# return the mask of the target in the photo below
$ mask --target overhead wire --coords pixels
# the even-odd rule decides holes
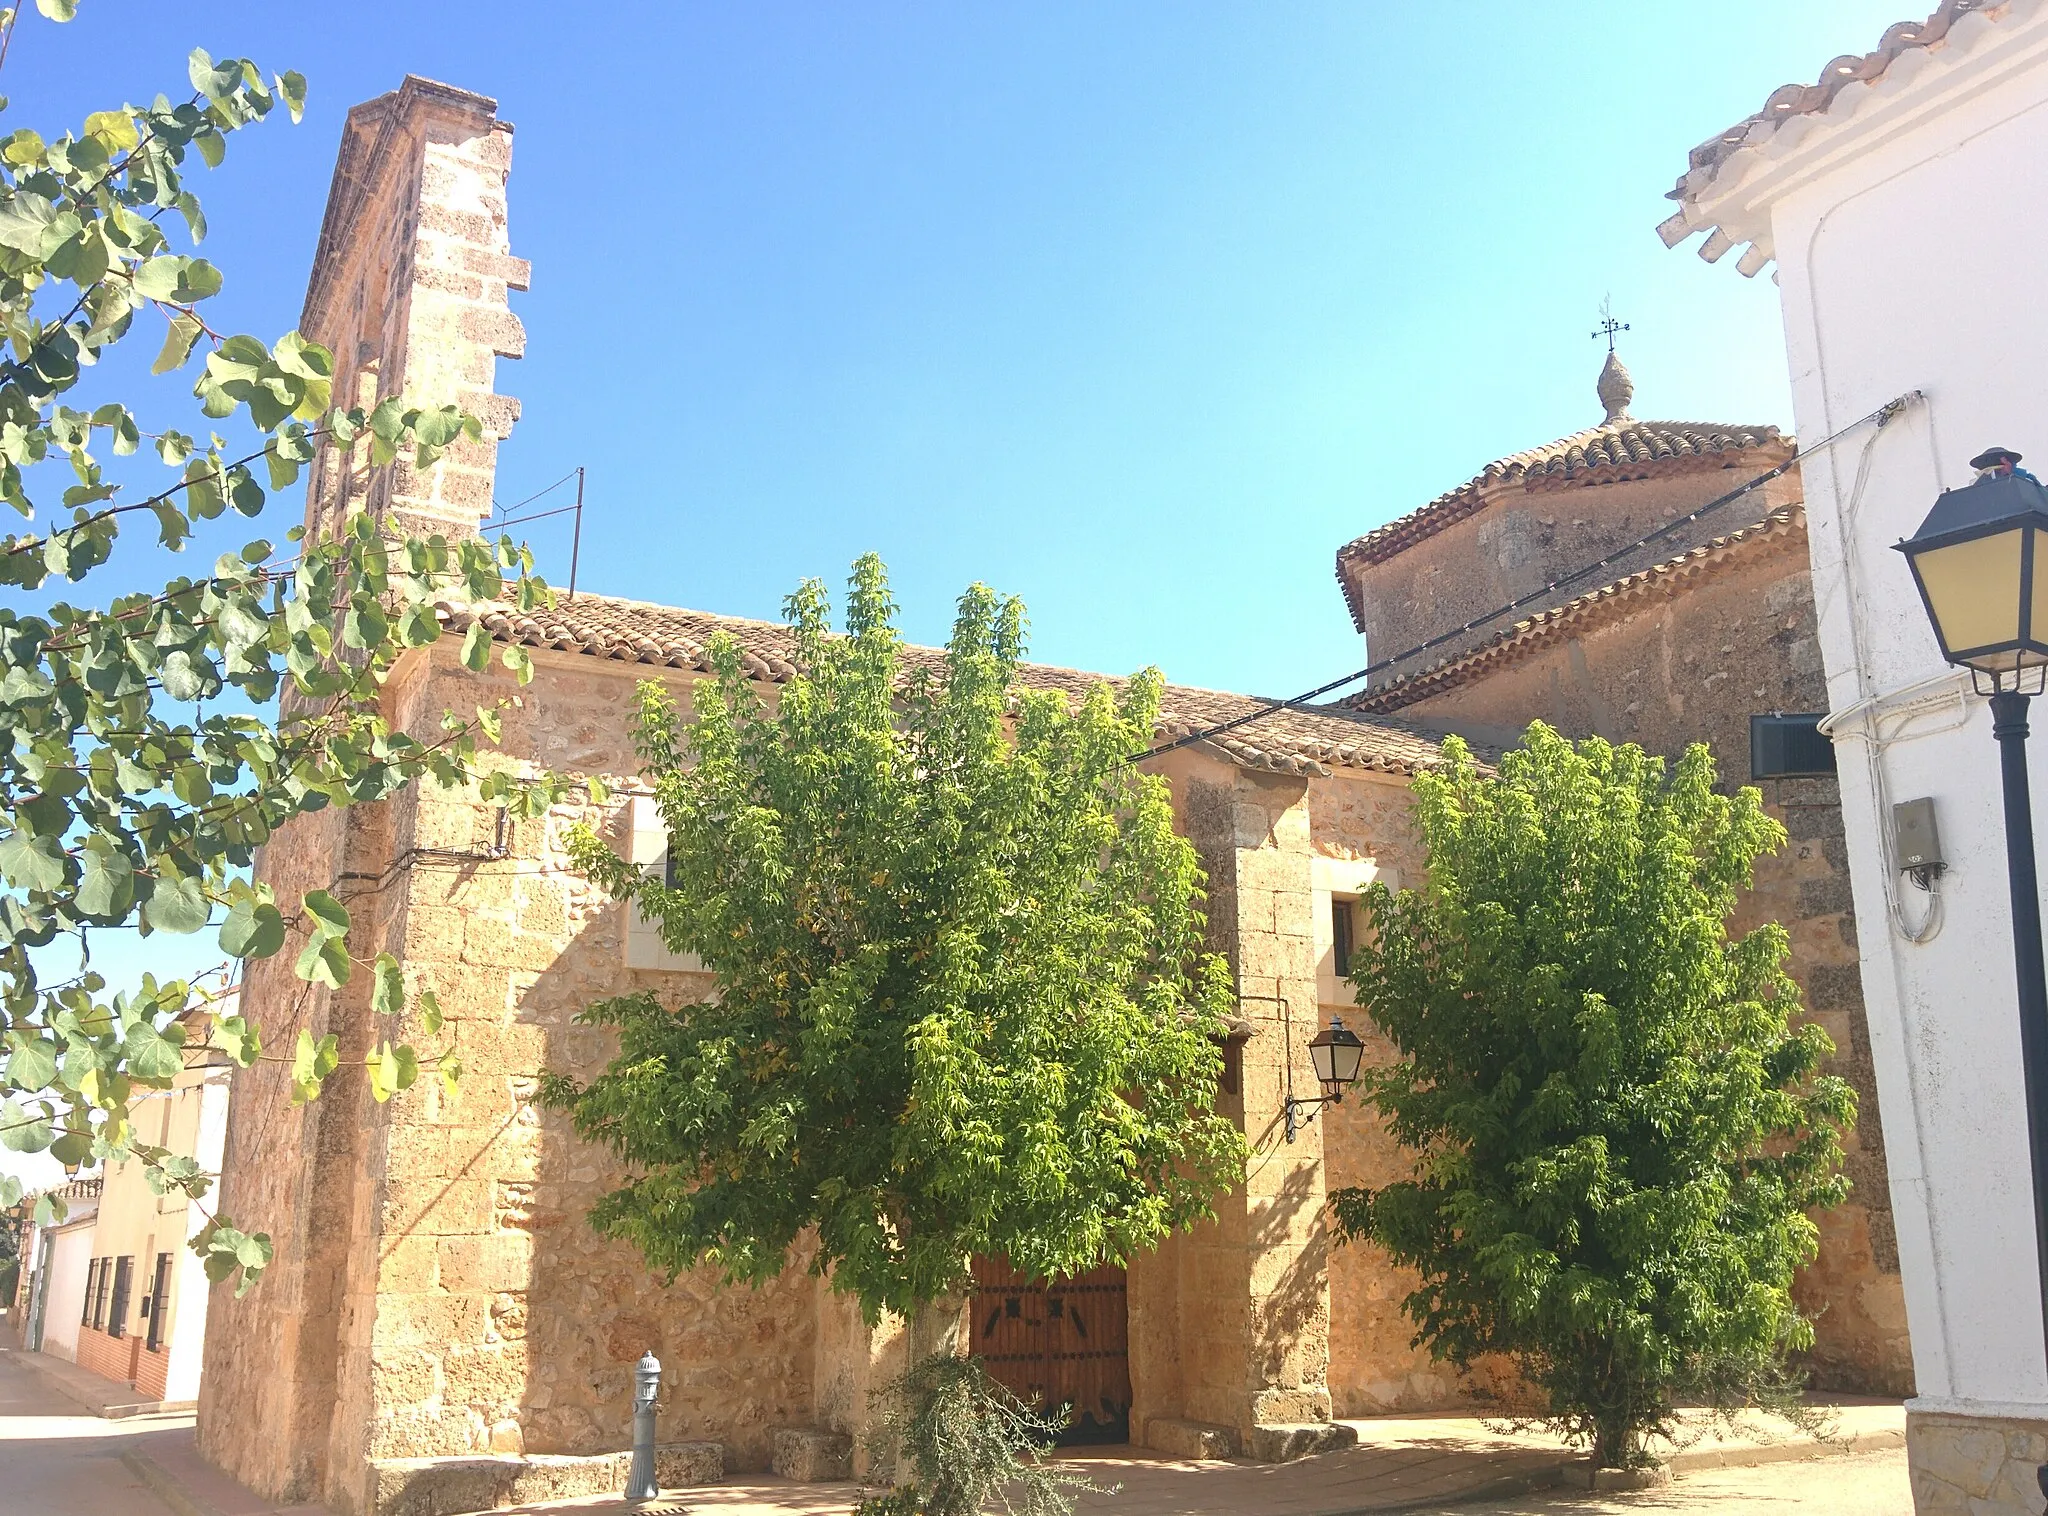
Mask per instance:
[[[1892,400],[1812,444],[1798,450],[1780,464],[1610,553],[1482,615],[1341,677],[1284,700],[1267,701],[1257,709],[1199,729],[1136,754],[1131,761],[1142,762],[1225,734],[1284,711],[1300,708],[1322,696],[1406,662],[1482,628],[1588,578],[1786,474],[1802,460],[1825,449],[1864,426],[1883,423],[1921,397],[1917,390]]]
[[[551,484],[509,505],[500,505],[494,498],[493,503],[493,516],[514,511],[560,488],[576,476],[577,470],[572,468],[569,472]],[[497,525],[510,524],[503,521],[495,521]]]

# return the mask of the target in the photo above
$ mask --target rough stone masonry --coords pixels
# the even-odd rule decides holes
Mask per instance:
[[[299,818],[265,846],[256,870],[284,898],[332,886],[351,906],[350,954],[395,953],[411,990],[433,989],[448,1019],[439,1038],[406,1029],[423,1048],[451,1043],[466,1072],[453,1097],[429,1080],[384,1105],[371,1100],[358,1059],[373,1026],[365,984],[330,992],[292,978],[294,947],[249,969],[244,1003],[275,1039],[336,1033],[345,1058],[320,1101],[294,1107],[280,1066],[260,1063],[235,1083],[221,1206],[275,1236],[278,1260],[245,1298],[217,1289],[198,1422],[206,1456],[274,1501],[322,1501],[343,1512],[422,1516],[621,1488],[636,1358],[651,1349],[662,1362],[663,1484],[767,1467],[822,1478],[855,1462],[869,1391],[917,1351],[976,1326],[971,1318],[868,1326],[799,1261],[763,1290],[723,1288],[708,1270],[664,1282],[585,1223],[584,1210],[621,1176],[532,1098],[543,1068],[588,1077],[609,1059],[608,1034],[572,1020],[592,1000],[642,987],[678,1004],[710,985],[568,866],[563,838],[581,820],[652,860],[627,722],[634,680],[659,677],[686,703],[713,631],[738,636],[764,685],[789,673],[781,627],[582,593],[543,612],[450,606],[451,632],[481,615],[494,638],[534,649],[534,683],[464,670],[448,637],[401,662],[385,697],[394,724],[431,733],[445,710],[513,700],[494,763],[607,778],[617,798],[511,826],[471,793],[414,789],[378,805]],[[1413,1283],[1366,1246],[1332,1250],[1323,1201],[1331,1186],[1382,1183],[1405,1172],[1408,1160],[1355,1102],[1326,1108],[1291,1144],[1282,1135],[1288,1093],[1315,1093],[1305,1043],[1349,995],[1334,969],[1335,920],[1369,881],[1416,882],[1423,872],[1407,785],[1433,754],[1435,733],[1395,717],[1330,710],[1291,713],[1157,760],[1210,877],[1210,939],[1235,972],[1243,1011],[1228,1047],[1224,1102],[1256,1151],[1246,1183],[1219,1205],[1219,1218],[1129,1265],[1126,1418],[1132,1440],[1186,1455],[1298,1456],[1344,1439],[1332,1416],[1464,1405],[1508,1382],[1457,1380],[1415,1349],[1398,1303]],[[323,466],[310,483],[306,518],[317,531],[362,508],[391,512],[408,529],[472,533],[489,507],[496,449],[517,419],[517,403],[495,393],[495,361],[524,350],[508,291],[526,288],[527,266],[510,252],[505,192],[512,133],[488,98],[413,78],[349,114],[307,299],[304,330],[338,354],[337,394],[460,403],[485,417],[487,436],[428,471]],[[1242,697],[1170,687],[1161,730],[1174,735],[1254,707]],[[1031,681],[1073,690],[1088,676],[1033,667]]]

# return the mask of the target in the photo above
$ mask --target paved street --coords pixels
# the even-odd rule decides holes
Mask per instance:
[[[0,1493],[0,1504],[10,1516],[82,1516],[86,1513],[106,1513],[110,1516],[170,1516],[169,1509],[128,1470],[118,1455],[129,1438],[193,1424],[190,1415],[111,1422],[86,1413],[48,1389],[44,1380],[16,1361],[16,1350],[0,1347]]]

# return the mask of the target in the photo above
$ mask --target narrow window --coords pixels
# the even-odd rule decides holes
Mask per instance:
[[[1354,901],[1347,897],[1332,896],[1332,929],[1335,975],[1340,980],[1348,979],[1351,972],[1351,957],[1354,945]]]
[[[122,1256],[115,1263],[108,1335],[118,1340],[124,1337],[131,1295],[134,1257]]]
[[[88,1272],[81,1312],[81,1326],[91,1324],[98,1273],[98,1259],[91,1259],[88,1264]]]
[[[92,1325],[95,1329],[103,1330],[106,1323],[107,1307],[111,1284],[111,1259],[104,1257],[99,1260],[99,1273],[94,1297]]]
[[[159,1350],[165,1338],[166,1309],[173,1256],[166,1252],[156,1255],[153,1281],[146,1302],[148,1326],[146,1345],[151,1352]]]

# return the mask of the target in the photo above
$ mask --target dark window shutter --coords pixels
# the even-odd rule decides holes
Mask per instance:
[[[1332,896],[1332,922],[1335,976],[1340,980],[1347,979],[1351,971],[1350,961],[1354,946],[1354,919],[1355,902],[1348,897]]]
[[[1837,770],[1834,743],[1817,729],[1824,713],[1802,714],[1771,713],[1751,716],[1751,780],[1833,776]]]
[[[159,1253],[156,1258],[153,1281],[148,1299],[148,1327],[146,1346],[151,1351],[159,1350],[164,1340],[165,1311],[173,1256],[168,1253]]]
[[[124,1336],[132,1286],[134,1257],[122,1256],[115,1264],[112,1301],[108,1334],[118,1340]]]

